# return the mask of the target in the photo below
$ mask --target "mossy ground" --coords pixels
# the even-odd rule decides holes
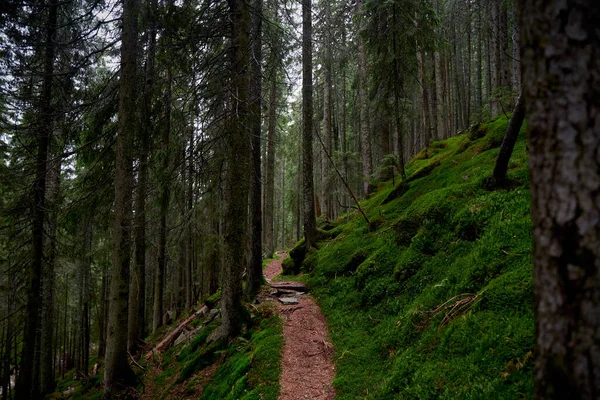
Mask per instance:
[[[389,195],[394,189],[390,182],[379,184],[380,190],[362,203],[372,223],[368,225],[356,212],[349,220],[341,217],[335,227],[339,234],[318,243],[318,250],[305,258],[303,270],[309,273],[307,279],[327,319],[335,349],[336,373],[335,388],[338,399],[492,399],[532,398],[533,389],[533,360],[534,334],[531,259],[531,227],[526,144],[523,130],[515,148],[509,167],[508,176],[514,183],[510,190],[487,191],[484,183],[491,174],[508,121],[506,117],[499,117],[466,134],[432,144],[428,157],[416,157],[407,165],[408,185],[398,198],[390,199]]]
[[[160,359],[147,362],[140,360],[139,364],[146,369],[143,372],[134,367],[139,379],[138,387],[131,391],[131,395],[143,394],[145,398],[160,399],[187,398],[245,400],[259,399],[276,400],[279,392],[279,382],[281,354],[283,344],[282,327],[280,319],[270,304],[264,304],[256,308],[249,328],[229,344],[218,343],[207,343],[208,336],[219,324],[220,320],[213,321],[193,339],[189,345],[172,347],[163,353]],[[59,380],[56,392],[48,398],[62,398],[62,393],[69,387],[75,388],[73,399],[85,399],[102,398],[102,386],[100,380],[104,372],[101,368],[99,375],[91,377],[87,384],[73,378],[74,370],[67,373],[64,380]],[[147,339],[150,349],[163,338],[169,327],[163,327],[160,331]]]

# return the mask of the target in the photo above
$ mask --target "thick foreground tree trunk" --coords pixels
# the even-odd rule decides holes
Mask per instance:
[[[248,216],[249,172],[251,168],[250,147],[250,132],[247,127],[248,117],[249,83],[249,39],[250,11],[249,4],[244,0],[235,0],[230,3],[230,14],[233,24],[231,51],[231,71],[234,78],[232,82],[232,104],[227,123],[227,170],[226,191],[227,203],[224,224],[224,261],[222,273],[222,296],[221,305],[222,323],[214,338],[230,339],[238,334],[242,326],[243,308],[242,301],[242,272],[247,259],[246,254],[246,241]]]
[[[135,376],[128,363],[127,351],[128,331],[128,297],[129,287],[132,207],[131,202],[131,194],[133,177],[132,156],[132,141],[135,130],[136,118],[136,73],[137,21],[139,6],[137,0],[124,0],[122,17],[123,25],[121,53],[121,66],[118,121],[118,130],[116,144],[114,222],[114,234],[113,261],[110,290],[104,381],[104,394],[108,397],[118,390],[133,383]]]
[[[528,116],[534,249],[534,281],[536,332],[535,399],[598,399],[600,395],[600,160],[600,37],[598,33],[600,6],[597,0],[564,1],[528,0],[520,2],[521,58],[523,65],[523,84]]]

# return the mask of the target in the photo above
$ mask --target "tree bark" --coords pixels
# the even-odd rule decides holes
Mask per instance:
[[[490,81],[491,79],[490,94],[490,102],[492,117],[496,116],[499,112],[499,103],[496,96],[495,90],[500,86],[501,72],[500,44],[499,15],[499,0],[492,0],[490,4],[491,10],[491,24],[492,28],[491,33],[491,41],[490,46],[491,50],[490,57],[491,61],[490,68],[491,74]]]
[[[43,60],[44,65],[40,104],[40,112],[37,136],[37,153],[35,159],[36,170],[33,191],[32,246],[32,260],[27,279],[27,302],[26,317],[19,373],[17,381],[15,399],[27,399],[35,397],[35,393],[39,393],[39,382],[33,382],[35,350],[40,308],[40,295],[43,258],[46,182],[49,141],[54,119],[52,103],[55,54],[55,35],[57,27],[57,13],[58,5],[55,0],[50,0],[48,4],[48,15],[46,23]]]
[[[137,36],[138,0],[124,0],[122,17],[123,25],[121,51],[121,62],[118,121],[118,130],[116,144],[114,220],[114,236],[113,265],[111,279],[104,380],[104,394],[109,397],[123,386],[128,386],[133,383],[135,376],[128,363],[127,352],[127,332],[130,253],[130,237],[132,212],[131,207],[131,193],[133,177],[132,164],[132,139],[135,131],[136,117],[136,92]]]
[[[496,184],[502,184],[506,179],[508,164],[525,117],[525,106],[523,96],[520,95],[510,120],[507,130],[503,139],[493,172],[493,178]]]
[[[160,217],[158,237],[158,260],[155,279],[154,294],[153,321],[153,333],[162,325],[163,314],[164,310],[163,303],[163,298],[165,283],[167,233],[166,221],[169,207],[170,197],[170,134],[171,127],[172,87],[172,73],[169,61],[166,67],[166,88],[164,97],[165,107],[164,115],[165,125],[163,129],[162,142],[162,160],[160,190]]]
[[[146,208],[147,192],[148,158],[150,140],[152,133],[152,102],[154,82],[154,67],[156,51],[156,38],[157,32],[155,15],[156,9],[156,0],[148,2],[147,10],[149,22],[149,35],[148,52],[145,65],[145,73],[144,92],[142,110],[142,129],[140,129],[139,140],[140,145],[139,156],[138,178],[135,202],[135,219],[134,242],[135,246],[134,261],[130,285],[128,327],[128,349],[132,354],[136,353],[146,330]]]
[[[252,131],[252,172],[250,202],[251,218],[250,264],[248,268],[246,287],[246,296],[250,299],[254,298],[262,283],[262,210],[261,191],[262,187],[261,174],[261,133],[262,111],[262,5],[262,0],[254,0],[252,15],[252,40],[251,45],[252,55],[250,69],[251,70],[249,124]]]
[[[331,13],[330,0],[325,0],[325,34],[324,38],[325,42],[325,51],[323,63],[324,70],[323,95],[323,135],[325,139],[326,149],[329,154],[332,154],[333,135],[332,128],[332,100],[331,96],[332,90],[332,55],[331,44],[332,40],[331,33]],[[323,173],[324,181],[323,187],[324,191],[323,195],[325,215],[328,220],[333,219],[333,207],[332,184],[327,161],[323,158]]]
[[[276,80],[277,74],[273,70],[270,84],[269,97],[269,109],[267,139],[266,179],[265,190],[265,233],[264,231],[266,256],[268,258],[272,258],[275,249],[274,240],[274,196],[275,174],[275,159],[276,137],[277,95],[277,84]],[[271,64],[273,68],[276,61],[273,59]]]
[[[58,203],[60,195],[60,180],[62,157],[56,156],[49,162],[47,178],[46,202],[49,215],[46,226],[47,238],[45,246],[48,252],[46,257],[46,261],[43,266],[42,289],[41,323],[40,356],[40,393],[44,395],[52,392],[55,386],[54,366],[53,351],[55,338],[53,333],[55,320],[55,314],[54,310],[55,306],[55,271],[54,266],[56,258],[56,238],[58,214]]]
[[[369,194],[369,185],[373,170],[373,166],[371,150],[371,140],[369,130],[369,108],[367,92],[368,88],[367,65],[367,55],[364,41],[359,34],[357,39],[358,43],[358,88],[359,106],[360,112],[359,131],[361,150],[362,169],[363,177],[363,195],[366,196]],[[356,5],[356,13],[358,14],[362,5],[362,0],[357,0]],[[358,15],[359,30],[361,17]]]
[[[302,149],[303,157],[302,164],[303,184],[304,232],[306,249],[316,246],[316,224],[313,173],[313,94],[312,71],[312,27],[311,0],[302,0],[302,25],[303,29],[302,36],[302,108],[303,118]]]
[[[600,18],[600,8],[596,0],[568,1],[527,0],[520,3],[521,55],[523,70],[522,79],[528,119],[534,253],[534,286],[536,329],[536,351],[534,395],[538,399],[597,399],[600,395],[600,234],[599,216],[600,160],[597,155],[600,144],[600,74],[598,68],[600,56],[600,40],[596,25]]]
[[[233,24],[232,28],[231,55],[232,89],[231,108],[227,123],[227,203],[224,224],[225,249],[222,276],[222,294],[221,305],[222,323],[214,338],[230,339],[239,333],[242,326],[243,307],[242,302],[242,271],[247,258],[245,253],[248,215],[249,173],[251,164],[250,153],[250,133],[247,128],[248,116],[249,84],[249,38],[250,16],[249,4],[244,0],[233,0],[230,4],[230,13]]]

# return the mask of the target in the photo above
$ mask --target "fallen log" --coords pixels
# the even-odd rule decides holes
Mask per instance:
[[[143,358],[147,361],[151,359],[155,355],[156,355],[170,347],[173,342],[186,327],[188,324],[198,317],[206,315],[208,311],[208,307],[205,305],[182,322],[179,326],[172,331]]]

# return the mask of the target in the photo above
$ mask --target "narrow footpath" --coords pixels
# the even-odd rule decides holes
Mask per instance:
[[[335,370],[333,360],[333,348],[327,337],[327,327],[325,319],[314,299],[306,291],[302,284],[295,282],[271,282],[271,280],[282,272],[281,261],[287,257],[286,253],[277,253],[278,259],[269,263],[264,271],[265,278],[271,287],[271,294],[278,303],[277,309],[281,318],[283,325],[284,344],[282,362],[281,385],[279,400],[301,400],[311,399],[320,400],[332,400],[335,396],[332,381],[335,375]]]

